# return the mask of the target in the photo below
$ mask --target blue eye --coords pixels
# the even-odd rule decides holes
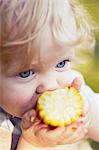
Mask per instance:
[[[19,74],[18,76],[22,78],[27,78],[33,75],[34,74],[35,74],[32,70],[28,70],[20,73]]]
[[[68,59],[63,61],[59,63],[56,65],[56,68],[63,68],[66,64],[67,60],[69,63],[69,60]]]

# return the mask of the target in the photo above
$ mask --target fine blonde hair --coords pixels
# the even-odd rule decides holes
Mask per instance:
[[[33,53],[32,44],[34,40],[38,38],[39,34],[45,30],[46,26],[50,26],[50,27],[53,37],[59,44],[63,44],[67,46],[72,46],[76,48],[81,50],[83,49],[88,50],[89,48],[90,52],[94,47],[95,40],[94,39],[93,28],[94,30],[93,25],[90,18],[88,14],[82,6],[74,0],[4,0],[0,0],[0,28],[1,26],[0,35],[0,45],[1,63],[5,64],[6,68],[12,63],[20,57],[20,64],[24,64],[23,67],[24,69],[24,65],[29,64],[32,58],[29,54]],[[22,60],[27,63],[22,63]]]

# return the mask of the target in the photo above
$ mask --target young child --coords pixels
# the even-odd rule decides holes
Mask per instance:
[[[98,128],[99,124],[99,111],[98,107],[99,101],[99,94],[94,93],[85,83],[83,78],[81,74],[75,71],[71,68],[71,64],[74,60],[75,56],[75,50],[85,49],[89,49],[93,48],[94,40],[91,23],[88,18],[86,13],[81,6],[77,4],[72,0],[3,0],[5,1],[0,0],[0,21],[1,27],[0,36],[1,34],[0,43],[0,107],[1,105],[0,114],[0,149],[8,150],[12,149],[23,150],[82,150],[93,150],[85,139],[88,137],[94,140],[99,141],[99,132]],[[36,116],[35,106],[38,98],[43,92],[48,90],[51,91],[59,88],[63,88],[65,86],[73,86],[77,88],[82,95],[84,100],[83,104],[83,110],[84,114],[77,122],[67,127],[58,127],[54,129],[51,129],[40,121]],[[22,131],[18,130],[18,124],[22,127]],[[12,133],[16,135],[17,140],[13,138]],[[20,118],[18,119],[14,120],[12,116]],[[34,120],[32,122],[31,117],[34,116]],[[19,123],[22,118],[22,124]],[[20,138],[18,142],[18,135]],[[15,147],[17,142],[17,148]],[[17,126],[15,129],[14,126]]]

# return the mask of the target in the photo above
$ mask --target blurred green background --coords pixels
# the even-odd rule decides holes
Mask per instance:
[[[94,91],[99,93],[99,0],[79,0],[85,7],[89,12],[91,14],[92,18],[95,22],[97,24],[98,28],[95,33],[96,37],[96,42],[95,51],[94,55],[90,55],[90,54],[83,55],[84,57],[85,59],[86,57],[86,63],[82,64],[79,65],[77,69],[83,74],[86,82]],[[95,150],[99,150],[99,142],[90,141],[91,144],[94,149]]]
[[[81,65],[80,63],[80,65],[77,69],[81,71],[85,78],[86,83],[91,86],[91,87],[94,91],[99,92],[99,28],[98,28],[95,33],[96,37],[96,42],[95,51],[94,55],[89,55],[91,54],[84,55],[84,58],[86,58],[86,63]],[[98,27],[99,27],[99,0],[79,0],[85,7],[89,12],[91,14],[92,18],[95,22]]]

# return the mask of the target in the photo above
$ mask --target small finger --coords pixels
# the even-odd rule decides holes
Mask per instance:
[[[88,114],[83,117],[80,117],[78,120],[78,122],[84,124],[85,125],[90,123],[91,119],[89,112]]]
[[[73,143],[74,141],[77,142],[79,140],[83,139],[87,133],[88,132],[86,128],[85,130],[83,127],[83,125],[78,128],[74,130],[75,129],[71,129],[71,136],[69,136],[66,138],[65,138],[68,144],[69,143]],[[66,133],[66,135],[67,135],[67,134]]]
[[[87,98],[82,95],[83,99],[83,115],[86,115],[89,111],[89,103],[87,99]]]
[[[71,137],[71,140],[70,138],[68,142],[72,144],[73,143],[75,143],[79,141],[84,139],[87,135],[88,133],[87,129],[85,129],[82,134],[81,132],[80,134],[75,136],[74,138],[73,136],[73,140]]]
[[[65,131],[65,127],[57,127],[57,128],[50,130],[48,130],[47,135],[49,138],[55,140],[56,138],[56,140],[62,136]]]
[[[81,81],[80,77],[76,77],[71,84],[71,87],[73,87],[77,89],[78,91],[80,88],[82,83],[82,79]]]

